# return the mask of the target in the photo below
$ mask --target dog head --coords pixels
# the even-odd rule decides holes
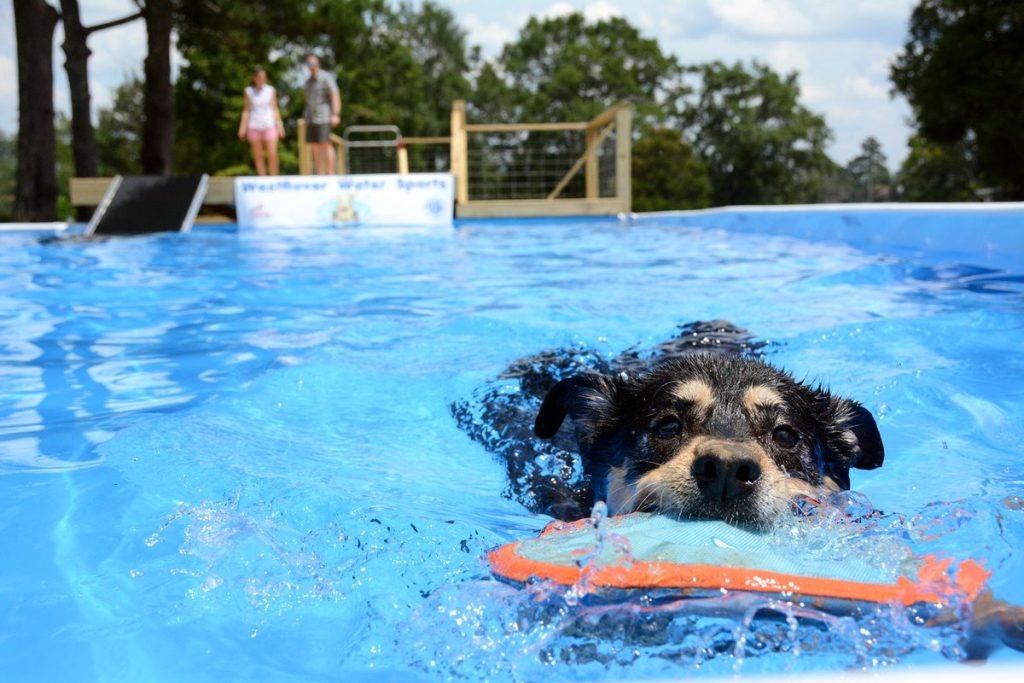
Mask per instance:
[[[591,477],[595,500],[606,500],[612,515],[640,510],[661,512],[685,518],[720,519],[743,526],[766,527],[796,498],[849,488],[849,468],[871,469],[881,466],[885,454],[873,416],[858,403],[803,384],[763,362],[729,356],[698,354],[662,363],[643,376],[633,378],[586,374],[563,379],[544,398],[534,426],[537,437],[552,438],[567,415],[572,417],[585,471]]]

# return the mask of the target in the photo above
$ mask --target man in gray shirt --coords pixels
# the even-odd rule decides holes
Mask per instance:
[[[310,147],[313,159],[313,169],[315,174],[333,174],[336,168],[334,147],[330,140],[331,129],[340,123],[341,99],[337,84],[333,75],[321,70],[318,56],[311,55],[305,60],[310,74],[305,84],[305,100],[304,117],[307,123],[306,140]]]

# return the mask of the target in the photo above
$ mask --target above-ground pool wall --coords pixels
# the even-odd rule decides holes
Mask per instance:
[[[1003,267],[1024,263],[1024,203],[960,203],[956,204],[866,204],[728,207],[691,211],[632,214],[629,219],[636,222],[664,221],[679,225],[741,233],[780,235],[811,240],[838,241],[870,251],[876,246],[891,251],[894,246],[912,251],[923,251],[941,259],[943,255],[969,253],[981,258],[982,264]]]

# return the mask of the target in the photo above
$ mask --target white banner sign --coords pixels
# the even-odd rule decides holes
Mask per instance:
[[[326,176],[237,177],[235,183],[235,203],[238,225],[242,228],[373,226],[448,226],[452,225],[454,206],[454,183],[452,174],[438,173],[418,173],[414,174],[379,174]]]

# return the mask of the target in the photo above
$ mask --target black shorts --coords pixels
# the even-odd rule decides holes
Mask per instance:
[[[328,142],[331,131],[331,127],[329,123],[315,124],[307,124],[306,131],[306,143],[319,143]]]

